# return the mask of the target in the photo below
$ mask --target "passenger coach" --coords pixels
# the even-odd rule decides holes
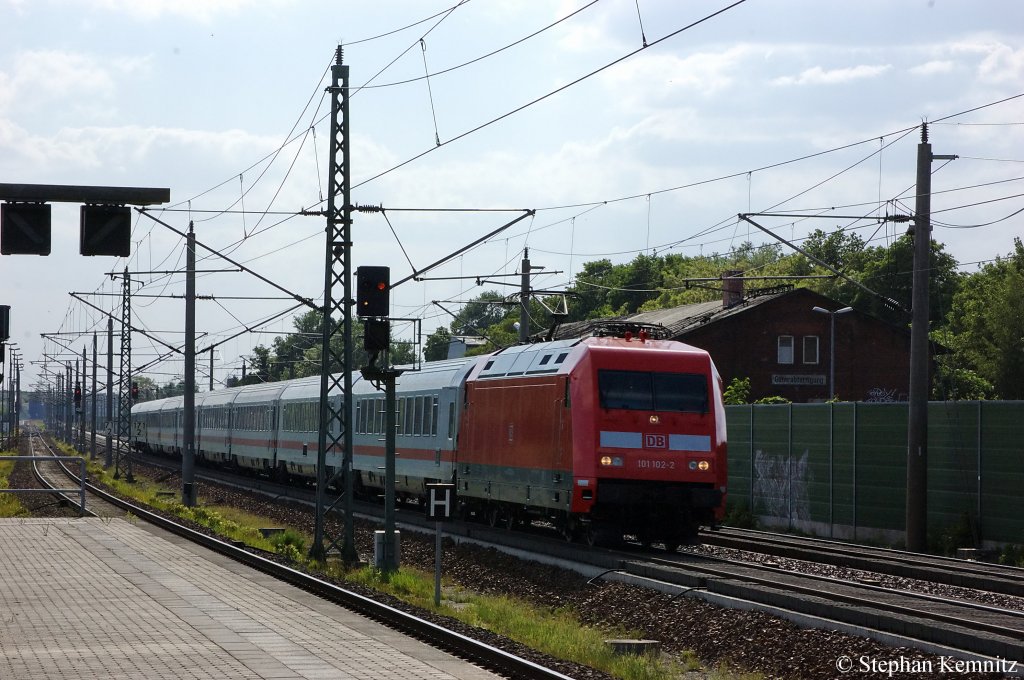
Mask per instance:
[[[646,544],[660,542],[672,547],[694,534],[699,524],[714,524],[723,514],[726,483],[726,437],[721,381],[707,352],[678,342],[625,335],[621,337],[597,337],[513,346],[489,355],[423,364],[420,370],[407,369],[398,380],[396,410],[396,494],[405,499],[423,498],[426,482],[454,481],[463,513],[496,524],[513,525],[540,518],[557,526],[568,537],[608,543],[629,534]],[[197,456],[203,461],[242,466],[262,474],[315,479],[319,414],[319,377],[197,394]],[[384,393],[355,373],[349,421],[353,424],[355,488],[375,496],[383,488]],[[132,409],[137,448],[180,455],[181,397],[138,404]],[[341,452],[328,452],[329,474],[341,467]],[[335,408],[340,408],[340,394],[331,396]]]

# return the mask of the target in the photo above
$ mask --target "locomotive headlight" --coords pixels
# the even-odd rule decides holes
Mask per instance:
[[[691,471],[693,471],[697,469],[697,462],[692,460],[688,462],[688,466]]]
[[[656,414],[652,414],[649,418],[649,422],[652,424],[657,424],[661,421],[660,420],[659,416]]]
[[[698,464],[698,469],[702,471],[708,471],[710,468],[710,463],[706,460],[701,460]]]
[[[600,460],[600,464],[603,466],[609,466],[612,464],[612,460],[610,456],[603,456]]]

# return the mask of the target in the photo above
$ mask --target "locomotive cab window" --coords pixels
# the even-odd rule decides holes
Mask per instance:
[[[700,374],[599,370],[598,376],[600,403],[602,408],[613,409],[706,413],[708,409],[708,389],[706,376]]]

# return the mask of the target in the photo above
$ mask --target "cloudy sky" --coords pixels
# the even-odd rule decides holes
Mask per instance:
[[[545,272],[534,285],[558,290],[590,259],[628,262],[640,252],[725,253],[748,240],[759,246],[773,239],[735,219],[739,212],[864,215],[864,220],[757,218],[781,236],[798,240],[814,229],[849,228],[874,244],[888,243],[903,227],[877,223],[877,215],[912,209],[919,123],[928,120],[934,153],[961,157],[932,163],[936,237],[967,271],[1012,249],[1024,198],[1024,3],[1007,0],[749,0],[732,6],[728,0],[393,1],[245,0],[0,0],[0,182],[169,187],[172,202],[152,214],[181,231],[193,220],[199,242],[230,255],[294,294],[317,299],[323,292],[324,219],[296,213],[322,207],[329,145],[329,67],[340,43],[351,72],[352,199],[359,205],[382,205],[388,213],[355,215],[354,265],[390,265],[397,281],[535,208],[536,214],[426,276],[444,279],[403,284],[395,291],[393,315],[423,319],[424,333],[451,320],[433,301],[452,309],[483,291],[469,276],[496,281],[516,272],[525,247]],[[174,345],[183,338],[183,276],[156,273],[183,269],[183,242],[174,232],[143,216],[136,219],[131,260],[78,256],[77,206],[54,205],[52,256],[4,256],[0,303],[11,305],[11,334],[28,362],[67,360],[107,327],[104,314],[68,295],[72,291],[119,316],[121,283],[110,272],[133,271],[133,323]],[[217,346],[215,380],[240,372],[241,357],[292,328],[290,313],[259,325],[293,306],[281,292],[231,268],[201,250],[199,294],[219,298],[199,302],[200,349],[249,328],[256,330]],[[135,334],[133,366],[148,364],[161,347]],[[147,370],[158,383],[182,377],[182,363],[171,361]],[[23,386],[36,383],[44,367],[30,362]]]

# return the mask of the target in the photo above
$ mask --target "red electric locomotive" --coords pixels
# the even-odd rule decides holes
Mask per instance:
[[[630,534],[645,544],[662,542],[671,549],[695,534],[700,524],[714,524],[723,515],[726,486],[726,427],[720,378],[707,352],[678,342],[626,335],[622,337],[599,337],[512,347],[487,357],[473,368],[466,380],[456,457],[456,477],[461,499],[469,508],[493,521],[512,523],[543,514],[569,537],[607,544]]]

